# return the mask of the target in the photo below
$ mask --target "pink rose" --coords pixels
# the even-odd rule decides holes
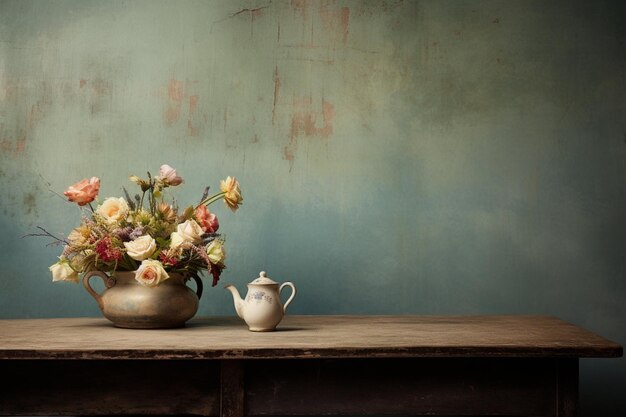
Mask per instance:
[[[159,179],[168,185],[173,186],[180,185],[183,181],[182,177],[178,176],[176,171],[177,170],[166,164],[165,164],[160,167],[158,178]]]
[[[205,205],[201,205],[196,208],[194,214],[197,221],[205,233],[214,233],[218,230],[219,226],[218,220],[215,214],[211,213]]]
[[[157,260],[147,259],[141,262],[140,267],[136,270],[135,275],[135,279],[142,285],[150,287],[153,287],[170,278],[168,274],[163,267],[163,265]]]
[[[79,206],[83,206],[95,200],[98,194],[100,186],[100,180],[96,177],[92,177],[89,179],[84,179],[77,183],[70,186],[63,194],[72,202],[76,202]]]

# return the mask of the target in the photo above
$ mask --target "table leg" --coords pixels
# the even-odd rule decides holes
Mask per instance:
[[[559,359],[557,363],[557,376],[556,387],[557,403],[556,408],[558,417],[573,417],[577,416],[578,395],[579,375],[579,358],[566,358],[564,359]]]
[[[220,403],[220,417],[243,417],[244,415],[244,363],[242,360],[221,360],[221,380]]]

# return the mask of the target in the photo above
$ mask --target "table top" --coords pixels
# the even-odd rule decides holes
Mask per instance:
[[[184,328],[160,330],[137,330],[116,328],[104,318],[24,319],[0,320],[0,359],[239,359],[409,357],[618,357],[622,355],[622,346],[574,325],[553,317],[539,316],[286,316],[275,332],[256,333],[248,331],[244,322],[235,317],[213,317],[192,319]]]

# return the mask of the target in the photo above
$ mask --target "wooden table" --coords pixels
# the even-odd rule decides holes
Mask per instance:
[[[216,416],[273,415],[482,415],[576,416],[579,357],[621,357],[622,346],[556,318],[535,316],[481,316],[459,317],[404,316],[287,316],[275,333],[251,333],[239,319],[221,317],[192,320],[183,330],[131,330],[115,328],[101,318],[0,320],[0,372],[8,387],[0,392],[0,415],[48,415],[179,414]]]

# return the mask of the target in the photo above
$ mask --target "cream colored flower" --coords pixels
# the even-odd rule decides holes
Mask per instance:
[[[170,248],[174,250],[176,250],[180,248],[184,248],[189,245],[189,242],[185,241],[185,240],[182,235],[177,232],[173,232],[170,236]]]
[[[158,285],[169,278],[169,276],[159,261],[155,260],[145,259],[135,273],[135,279],[141,284],[149,287],[153,287]]]
[[[156,241],[152,237],[148,235],[144,235],[132,241],[123,243],[127,250],[127,254],[134,260],[142,261],[148,258],[155,252],[157,248]]]
[[[237,178],[228,176],[226,179],[220,182],[220,190],[225,193],[224,197],[224,201],[229,208],[234,212],[239,208],[243,201],[243,199],[240,188],[240,183],[235,179]]]
[[[49,269],[52,273],[53,281],[64,281],[77,282],[79,281],[79,277],[77,272],[73,270],[66,259],[61,259],[56,263],[49,267]]]
[[[177,228],[177,233],[186,241],[196,244],[200,243],[202,241],[202,237],[201,237],[204,232],[200,225],[194,220],[186,220],[185,222],[178,225]]]
[[[206,251],[209,259],[212,263],[217,264],[222,264],[226,258],[226,254],[225,249],[221,241],[216,239],[211,242],[207,247]]]
[[[109,197],[97,208],[96,212],[104,218],[107,223],[112,224],[124,219],[130,210],[128,204],[124,198]]]

